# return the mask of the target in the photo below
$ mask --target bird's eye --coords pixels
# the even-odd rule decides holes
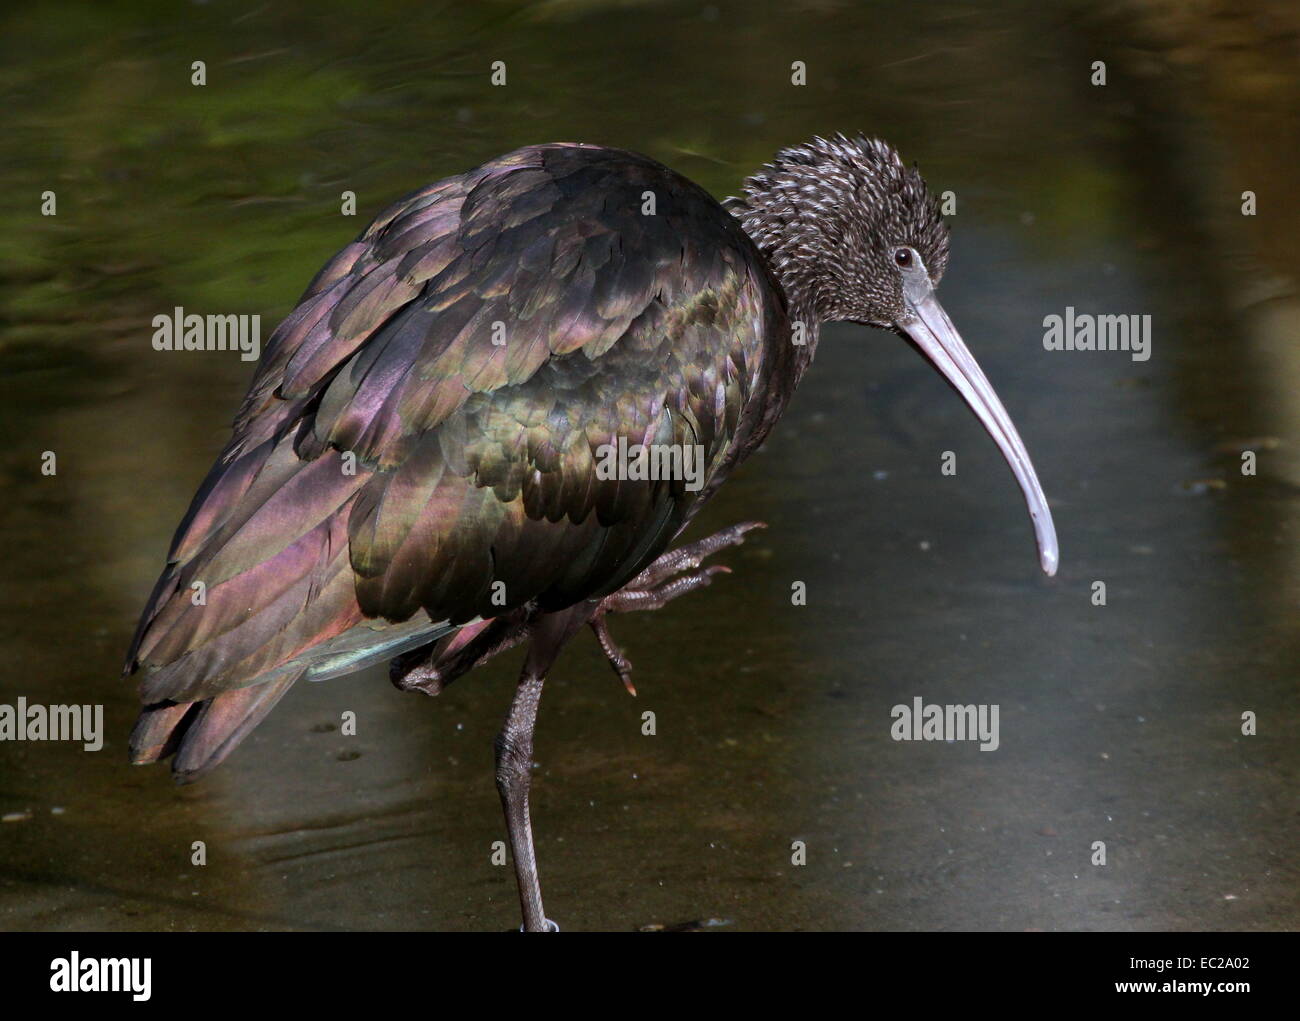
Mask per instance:
[[[900,248],[895,250],[894,256],[897,265],[903,268],[907,268],[911,266],[913,262],[912,250],[908,248]]]

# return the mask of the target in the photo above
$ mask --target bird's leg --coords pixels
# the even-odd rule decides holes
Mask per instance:
[[[631,663],[614,641],[609,632],[604,610],[598,609],[589,622],[601,650],[630,694],[636,696],[636,691],[631,678]]]
[[[756,528],[767,527],[763,522],[745,522],[730,527],[706,538],[663,554],[621,589],[600,601],[589,622],[603,653],[629,692],[637,694],[631,678],[632,665],[613,640],[605,618],[608,613],[652,610],[661,608],[675,598],[710,584],[715,574],[730,573],[730,568],[718,564],[698,571],[703,560],[723,548],[743,543],[745,534]]]
[[[529,800],[532,764],[533,734],[544,678],[526,667],[521,678],[505,724],[495,742],[496,764],[496,782],[505,814],[523,917],[523,930],[532,932],[551,931],[551,926],[544,914],[531,827]]]
[[[644,589],[624,588],[601,601],[601,613],[618,612],[645,611],[659,609],[675,598],[711,584],[713,575],[731,573],[731,568],[724,565],[714,565],[704,569],[681,575],[654,588]]]
[[[476,631],[469,625],[447,638],[396,657],[390,662],[390,679],[395,686],[404,691],[420,691],[429,695],[437,695],[451,682],[487,660],[512,648],[527,638],[531,632],[527,622],[514,616],[496,618],[479,624]]]
[[[533,637],[512,705],[504,725],[495,742],[496,762],[496,781],[505,814],[523,916],[523,930],[531,932],[558,931],[558,927],[544,916],[530,817],[529,798],[533,760],[533,735],[542,689],[546,675],[565,642],[586,620],[590,613],[590,605],[540,617],[536,622]]]
[[[766,524],[762,522],[744,522],[729,527],[703,539],[664,553],[619,591],[608,598],[615,598],[624,593],[637,591],[642,592],[652,589],[667,579],[684,571],[697,569],[704,559],[726,547],[742,544],[747,533],[758,528],[765,528]],[[610,608],[615,612],[621,612],[625,609],[655,609],[659,606],[630,605],[625,608]],[[689,588],[675,594],[680,595]]]

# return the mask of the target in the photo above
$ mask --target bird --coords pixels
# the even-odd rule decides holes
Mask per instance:
[[[502,803],[525,931],[559,931],[544,912],[530,814],[533,737],[544,683],[565,644],[589,628],[618,677],[634,693],[631,665],[609,633],[609,615],[658,609],[729,571],[705,559],[741,543],[762,522],[744,521],[682,546],[672,545],[726,480],[767,439],[815,356],[823,324],[847,321],[894,332],[915,347],[966,401],[1005,456],[1028,506],[1043,572],[1055,574],[1059,553],[1050,509],[1028,454],[1007,412],[934,294],[949,260],[949,228],[919,170],[881,139],[835,134],[779,150],[723,202],[661,162],[630,151],[584,143],[527,145],[394,202],[324,266],[266,344],[229,439],[183,517],[127,653],[124,674],[136,677],[142,706],[128,745],[137,765],[170,758],[177,782],[197,781],[227,757],[298,680],[325,680],[386,662],[398,689],[431,695],[509,648],[528,644],[512,703],[494,745],[496,786]],[[646,451],[679,454],[647,464]]]

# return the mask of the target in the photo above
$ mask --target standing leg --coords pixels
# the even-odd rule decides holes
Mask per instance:
[[[531,675],[526,668],[520,680],[506,723],[496,740],[496,781],[506,817],[511,853],[515,868],[525,931],[551,931],[551,925],[544,916],[532,834],[529,805],[534,730],[544,677]]]
[[[530,817],[529,796],[533,758],[533,735],[542,689],[547,672],[567,639],[584,624],[595,606],[545,616],[538,621],[513,702],[505,723],[496,740],[496,782],[505,813],[512,856],[515,868],[523,917],[523,930],[531,932],[558,931],[558,927],[544,916]]]

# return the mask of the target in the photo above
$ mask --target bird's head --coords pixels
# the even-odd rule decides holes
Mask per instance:
[[[923,277],[936,287],[948,262],[949,233],[936,201],[917,170],[905,166],[896,151],[884,141],[836,136],[781,150],[774,159],[745,181],[743,197],[728,199],[728,205],[766,257],[797,313],[819,322],[853,321],[892,330],[907,315],[906,280]]]
[[[744,182],[743,195],[725,202],[760,250],[786,293],[792,321],[804,321],[814,350],[818,324],[846,320],[893,331],[910,341],[963,397],[998,444],[1019,482],[1033,521],[1043,570],[1054,575],[1059,557],[1053,521],[1029,456],[1003,405],[933,293],[948,265],[949,233],[937,201],[915,167],[906,167],[895,148],[880,140],[839,135],[784,149]]]

